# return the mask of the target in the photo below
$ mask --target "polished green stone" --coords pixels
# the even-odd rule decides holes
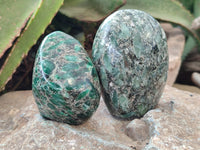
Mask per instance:
[[[95,68],[91,60],[81,45],[77,40],[70,36],[62,32],[57,31],[48,35],[43,41],[38,51],[35,62],[33,75],[32,88],[36,103],[42,116],[49,119],[70,124],[80,124],[87,120],[93,113],[97,108],[99,104],[100,96],[100,90],[99,79]]]
[[[117,118],[126,119],[131,119],[141,117],[149,110],[156,106],[161,96],[166,82],[168,66],[168,58],[166,37],[163,30],[155,19],[146,13],[138,10],[119,10],[108,17],[101,25],[97,32],[93,45],[93,50],[92,57],[101,81],[104,100],[111,114]]]

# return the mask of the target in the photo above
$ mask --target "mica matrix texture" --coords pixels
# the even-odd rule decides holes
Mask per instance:
[[[115,117],[123,119],[131,119],[141,117],[149,110],[154,108],[157,104],[160,98],[164,88],[167,77],[168,63],[168,58],[166,38],[165,34],[163,30],[155,19],[146,13],[138,10],[119,10],[108,17],[101,25],[97,32],[93,45],[93,50],[92,57],[101,81],[104,100],[111,114]]]
[[[62,32],[57,31],[48,35],[43,41],[38,51],[36,58],[34,69],[32,86],[33,94],[41,115],[46,118],[57,121],[72,124],[80,124],[87,120],[93,113],[97,108],[99,104],[100,96],[100,90],[99,79],[95,68],[91,60],[81,45],[77,40],[70,36]]]

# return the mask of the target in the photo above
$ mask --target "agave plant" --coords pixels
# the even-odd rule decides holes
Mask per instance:
[[[46,27],[51,21],[55,14],[63,3],[63,0],[19,0],[15,1],[11,0],[4,0],[0,2],[0,12],[1,16],[0,23],[0,65],[1,63],[0,70],[0,91],[4,90],[6,84],[11,78],[16,69],[20,64],[22,60],[27,54],[30,49],[37,41],[41,34],[43,34]]]
[[[160,21],[169,22],[182,28],[187,38],[183,55],[183,59],[185,58],[192,48],[196,45],[200,45],[200,38],[198,28],[198,24],[194,29],[193,23],[195,19],[200,16],[200,0],[155,0],[105,0],[41,0],[2,0],[0,3],[0,92],[11,89],[5,89],[8,81],[12,80],[14,74],[26,57],[29,51],[33,48],[35,44],[39,45],[42,35],[47,27],[53,19],[53,22],[50,26],[54,28],[53,30],[61,30],[67,33],[72,33],[71,31],[75,25],[80,29],[80,34],[74,34],[74,36],[83,42],[88,53],[91,53],[91,48],[96,31],[103,20],[110,14],[118,9],[138,9],[147,12]],[[16,81],[14,86],[11,90],[15,90],[23,81],[28,72],[32,71],[32,63],[19,81]]]

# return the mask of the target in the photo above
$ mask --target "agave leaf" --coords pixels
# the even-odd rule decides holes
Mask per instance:
[[[36,9],[37,9],[41,2],[41,0],[14,0],[1,0],[0,3],[0,58],[2,57],[4,53],[8,48],[12,46],[12,43],[17,36],[19,36],[22,29],[23,28],[24,28],[28,20],[34,11]]]
[[[157,19],[169,22],[179,25],[186,29],[198,42],[200,45],[200,40],[198,35],[196,32],[196,31],[191,30],[191,26],[193,19],[194,21],[194,16],[186,9],[185,9],[181,3],[175,0],[127,0],[127,4],[120,9],[138,9],[146,12],[150,14]]]
[[[104,18],[118,8],[125,4],[125,0],[65,0],[65,1],[64,5],[60,8],[60,12],[65,15],[69,17],[74,18],[80,21],[92,22],[96,22]]]
[[[191,13],[193,9],[194,0],[177,0],[181,2],[186,9],[190,10]]]
[[[4,64],[0,71],[0,91],[4,89],[5,85],[9,80],[11,77],[13,73],[19,65],[24,56],[28,54],[27,53],[31,47],[31,46],[35,44],[40,35],[44,33],[44,31],[47,26],[51,21],[63,2],[63,0],[43,0],[40,5],[34,12],[30,19],[25,28],[18,39],[17,40],[11,50],[11,51]],[[30,1],[29,5],[33,5],[32,4]]]
[[[127,0],[127,4],[121,8],[124,9],[128,9],[126,8],[137,9],[142,10],[152,15],[152,16],[161,20],[163,20],[175,23],[180,24],[187,27],[188,28],[190,28],[191,24],[194,19],[194,15],[193,17],[185,8],[184,9],[180,2],[173,0]]]
[[[185,45],[182,57],[182,61],[185,60],[185,59],[189,53],[197,44],[195,40],[192,36],[189,36],[185,44]],[[194,11],[194,15],[195,17],[199,17],[200,15],[200,8],[199,10],[200,6],[200,0],[194,0],[193,11]],[[200,51],[200,48],[197,49]]]
[[[192,38],[194,37],[190,36],[186,39],[188,40],[186,41],[182,56],[182,61],[185,60],[185,59],[190,52],[197,44],[195,40],[195,39]]]
[[[195,18],[199,17],[200,15],[200,0],[194,0],[194,5],[193,10],[194,8],[194,14]]]

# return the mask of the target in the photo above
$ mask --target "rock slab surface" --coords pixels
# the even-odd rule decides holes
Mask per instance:
[[[0,149],[5,150],[19,150],[42,149],[55,149],[59,150],[63,149],[74,150],[82,150],[80,149],[89,150],[112,150],[114,149],[119,150],[134,149],[138,150],[142,149],[147,150],[196,150],[200,148],[200,95],[184,91],[181,91],[171,87],[166,86],[163,94],[157,108],[147,112],[143,118],[130,121],[122,121],[114,119],[109,113],[102,99],[96,113],[87,121],[83,125],[75,126],[43,119],[40,115],[32,95],[32,91],[11,92],[0,97]],[[130,134],[126,134],[128,129]]]

